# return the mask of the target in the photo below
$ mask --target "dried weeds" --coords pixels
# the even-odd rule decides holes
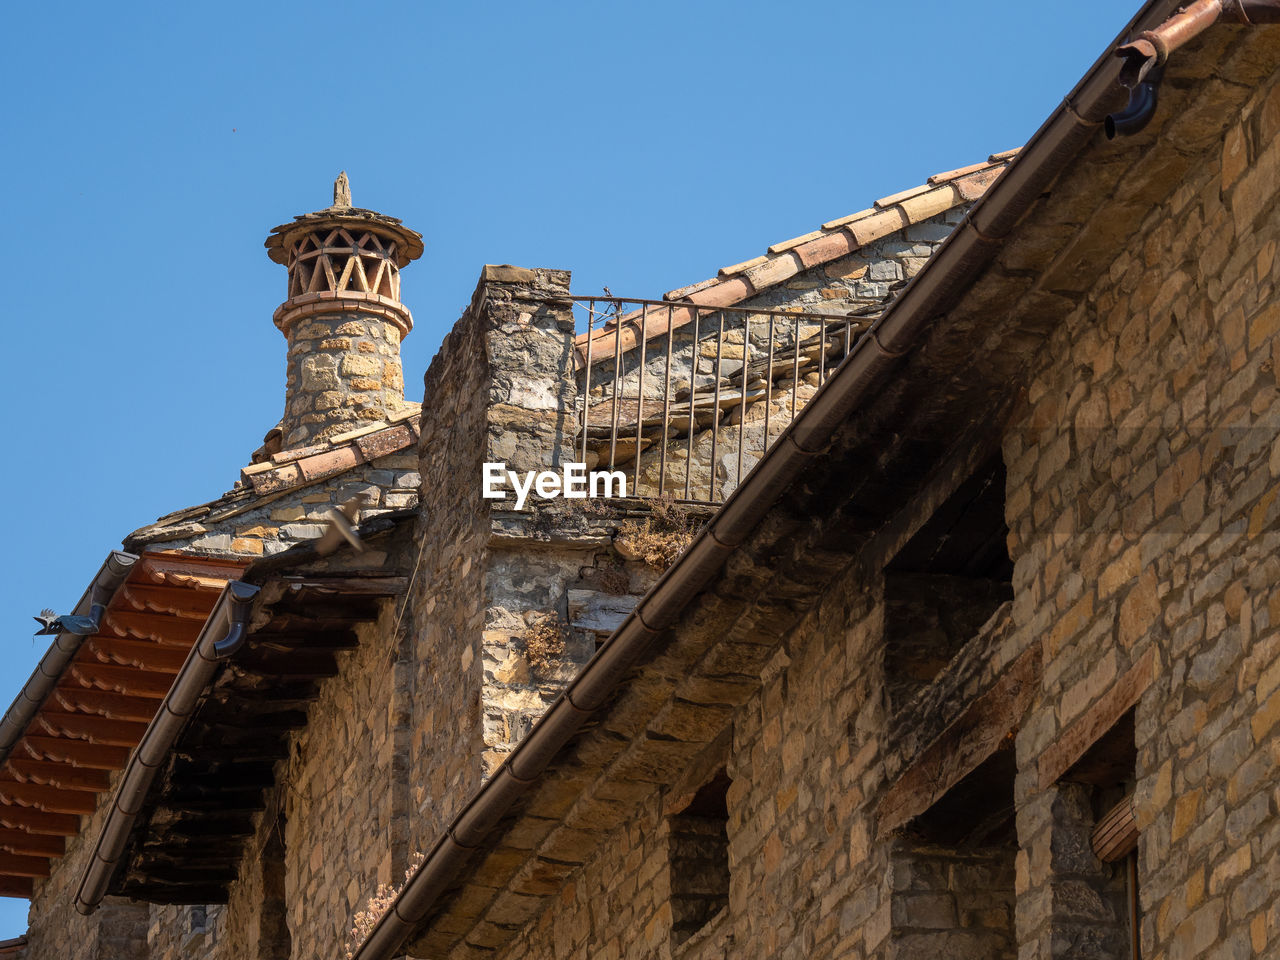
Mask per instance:
[[[666,570],[690,545],[698,533],[699,523],[684,507],[668,496],[650,500],[650,513],[642,520],[627,519],[620,523],[615,542],[623,556],[641,560],[655,569]]]

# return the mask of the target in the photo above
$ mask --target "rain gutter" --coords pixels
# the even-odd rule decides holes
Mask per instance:
[[[74,901],[77,912],[90,915],[101,903],[158,768],[165,762],[177,737],[197,707],[219,663],[235,653],[247,638],[253,602],[261,588],[236,579],[227,583],[205,623],[182,668],[134,752],[114,793],[111,807]]]
[[[903,292],[874,324],[674,565],[662,577],[439,838],[353,956],[353,960],[388,960],[456,879],[518,796],[536,782],[551,760],[607,698],[624,675],[664,631],[674,626],[688,603],[709,584],[729,555],[747,539],[781,495],[826,448],[837,429],[859,408],[928,331],[958,301],[980,271],[992,261],[1014,229],[1125,98],[1119,79],[1121,63],[1109,47]],[[1122,35],[1145,23],[1161,24],[1177,6],[1178,0],[1150,0]]]
[[[86,637],[63,631],[56,637],[0,722],[0,763],[7,759],[12,749],[61,678],[64,671],[80,649]],[[138,556],[114,550],[109,554],[72,612],[76,615],[89,615],[94,605],[108,606],[120,586],[125,582]]]

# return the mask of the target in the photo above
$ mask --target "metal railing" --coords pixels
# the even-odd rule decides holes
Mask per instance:
[[[572,298],[580,323],[591,335],[578,343],[579,413],[577,452],[590,469],[622,470],[628,477],[628,492],[635,496],[662,496],[705,503],[720,503],[743,479],[849,351],[857,336],[874,317],[801,312],[803,308],[710,307],[681,302],[639,300],[607,297]]]

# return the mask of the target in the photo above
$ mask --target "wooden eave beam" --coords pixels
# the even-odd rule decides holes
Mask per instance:
[[[17,743],[36,759],[46,759],[57,762],[66,762],[77,766],[110,771],[122,769],[128,760],[130,749],[126,747],[107,746],[56,735],[46,736],[27,734]]]
[[[0,800],[37,808],[47,813],[83,815],[93,814],[97,807],[97,794],[73,790],[63,790],[56,787],[32,783],[23,783],[7,780],[0,780]]]
[[[149,723],[157,711],[158,703],[155,698],[143,698],[64,684],[55,689],[52,699],[66,711],[98,715],[110,719]]]
[[[43,878],[49,876],[51,871],[48,859],[10,854],[0,853],[0,875],[15,877]]]
[[[65,840],[61,837],[36,835],[23,830],[7,829],[0,829],[0,849],[19,856],[60,857],[65,854]]]
[[[32,878],[28,877],[6,876],[0,876],[0,897],[9,897],[31,899],[34,885]]]
[[[86,646],[89,653],[104,663],[111,663],[159,672],[174,673],[179,672],[187,656],[187,650],[174,647],[164,647],[154,642],[99,637],[91,638]]]
[[[132,748],[138,744],[146,729],[147,724],[113,720],[89,715],[41,711],[34,720],[54,735],[79,739],[95,745]]]
[[[169,691],[177,672],[162,672],[108,664],[103,664],[93,661],[76,661],[71,666],[71,676],[85,685],[98,689],[129,696],[162,700]]]
[[[115,609],[108,609],[103,621],[103,629],[98,632],[104,636],[109,630],[122,638],[133,638],[149,640],[168,645],[189,648],[198,638],[202,625],[200,621],[180,619],[172,616]]]
[[[116,595],[116,609],[126,612],[119,604],[126,603],[137,612],[172,616],[176,618],[204,621],[215,606],[216,596],[209,592],[199,592],[190,588],[161,585],[126,583]]]
[[[76,767],[69,764],[35,760],[10,756],[4,766],[16,781],[40,784],[64,790],[75,790],[99,793],[110,789],[110,775],[104,771]]]
[[[80,829],[80,817],[76,815],[50,813],[28,807],[0,803],[0,826],[11,829],[24,830],[36,834],[64,837],[76,835]]]

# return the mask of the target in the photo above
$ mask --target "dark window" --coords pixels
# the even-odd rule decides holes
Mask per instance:
[[[674,945],[682,944],[703,927],[728,903],[729,884],[727,792],[730,780],[722,770],[700,789],[685,809],[669,818],[669,862]]]
[[[885,571],[885,678],[892,708],[896,714],[938,675],[1002,604],[1012,599],[1012,564],[1007,551],[1007,529],[1004,516],[1006,475],[1003,462],[997,456],[957,488],[896,555]]]

